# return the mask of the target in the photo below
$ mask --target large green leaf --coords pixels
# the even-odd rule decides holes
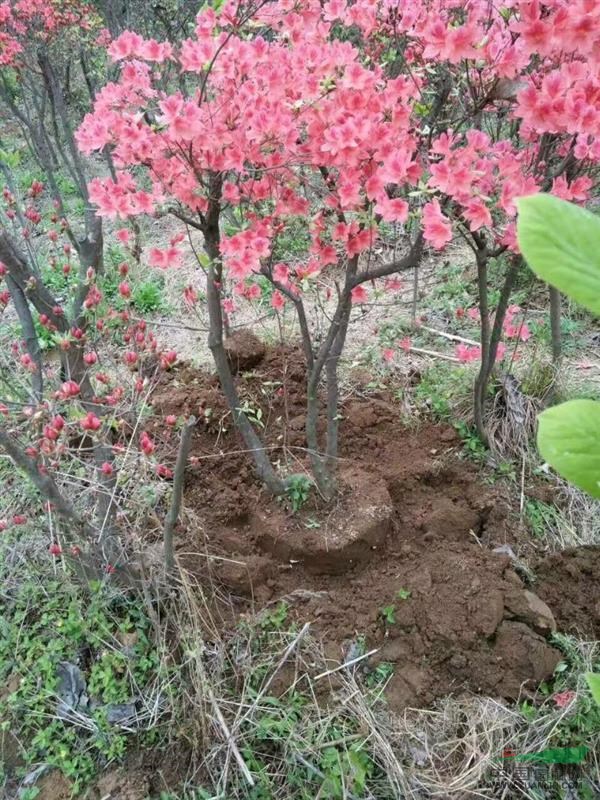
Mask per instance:
[[[539,416],[538,447],[543,458],[565,478],[595,497],[600,497],[600,403],[590,400],[579,399],[570,401],[548,409]]]
[[[517,237],[520,249],[534,272],[542,279],[595,313],[600,315],[600,218],[584,209],[548,194],[540,194],[518,199]]]
[[[597,705],[600,706],[600,673],[585,673],[585,677],[592,695]]]

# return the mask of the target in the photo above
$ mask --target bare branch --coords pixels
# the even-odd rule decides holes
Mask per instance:
[[[414,268],[418,265],[422,257],[423,249],[423,234],[420,230],[411,246],[409,253],[401,259],[396,260],[378,266],[372,267],[365,271],[358,273],[355,277],[352,286],[356,286],[368,281],[383,277]]]
[[[175,565],[173,541],[173,532],[179,516],[183,494],[185,471],[190,448],[192,435],[197,419],[192,415],[185,423],[181,433],[180,443],[175,468],[173,484],[173,492],[170,509],[165,519],[163,531],[165,565],[166,571],[171,571]]]

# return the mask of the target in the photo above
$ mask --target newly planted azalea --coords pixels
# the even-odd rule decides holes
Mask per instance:
[[[366,303],[382,278],[417,267],[426,249],[444,249],[458,231],[475,252],[479,274],[482,335],[480,385],[486,385],[496,360],[518,261],[514,229],[515,198],[545,188],[570,199],[585,200],[593,184],[588,169],[600,159],[600,146],[589,123],[597,113],[589,91],[598,82],[593,29],[599,11],[585,2],[514,2],[503,8],[484,2],[321,2],[301,0],[295,3],[227,2],[200,10],[193,34],[177,47],[124,32],[107,50],[121,68],[120,80],[105,85],[76,136],[84,153],[111,151],[117,173],[91,182],[90,195],[100,214],[114,220],[167,212],[203,235],[210,345],[227,401],[264,482],[276,493],[284,490],[283,476],[276,473],[238,397],[223,345],[225,315],[235,309],[236,297],[254,298],[258,278],[273,284],[272,305],[278,310],[289,303],[297,314],[307,368],[306,440],[315,479],[324,496],[334,493],[339,421],[337,371],[354,305]],[[300,264],[281,255],[277,244],[298,221],[309,225],[309,254]],[[327,329],[316,338],[306,311],[306,298],[317,292],[337,299]],[[492,325],[487,296],[487,265],[506,253],[506,284]],[[177,243],[150,251],[149,264],[162,268],[178,267],[182,249]],[[388,261],[377,253],[382,226],[394,225],[399,238],[398,254]],[[321,379],[325,380],[326,433],[322,442],[317,435]],[[175,83],[165,80],[165,65],[179,73]]]

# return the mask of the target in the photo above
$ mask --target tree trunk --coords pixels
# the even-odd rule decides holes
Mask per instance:
[[[552,350],[552,357],[555,368],[559,365],[562,355],[562,342],[561,319],[561,296],[559,291],[555,287],[549,286],[550,312],[550,319]]]
[[[488,256],[484,253],[478,253],[477,258],[478,290],[478,302],[480,314],[480,340],[481,356],[480,369],[474,384],[473,407],[474,421],[477,432],[483,442],[487,443],[487,433],[484,420],[485,406],[485,395],[487,388],[487,377],[489,365],[489,353],[490,331],[488,296]]]
[[[6,274],[6,281],[21,327],[26,348],[35,366],[35,371],[32,375],[32,384],[33,394],[37,402],[42,401],[44,384],[43,377],[43,367],[41,351],[30,307],[26,297],[21,287],[14,279],[11,274]]]
[[[208,346],[211,351],[221,386],[236,426],[246,445],[254,462],[259,477],[273,494],[278,495],[285,493],[285,485],[276,473],[271,463],[264,446],[246,415],[242,410],[241,405],[223,342],[223,315],[221,297],[220,237],[219,226],[220,205],[218,197],[212,200],[204,228],[204,247],[209,259],[209,266],[207,272],[207,306],[209,318],[209,327]],[[220,196],[220,186],[215,186],[213,191]]]
[[[484,265],[478,266],[479,284],[479,299],[481,318],[481,363],[480,370],[475,382],[474,395],[474,417],[477,433],[484,443],[488,443],[487,430],[485,424],[485,400],[490,378],[494,370],[498,348],[502,335],[503,326],[510,298],[519,269],[523,262],[519,257],[512,258],[507,269],[498,304],[495,313],[493,326],[490,331],[489,318],[489,310],[487,292],[487,256]],[[483,317],[484,308],[486,315],[486,323]]]

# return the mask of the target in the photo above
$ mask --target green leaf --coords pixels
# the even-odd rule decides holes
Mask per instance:
[[[517,200],[518,209],[517,234],[519,246],[529,265],[538,276],[596,314],[600,314],[600,218],[582,208],[547,194],[538,194]]]
[[[543,458],[563,477],[595,497],[600,497],[600,403],[590,400],[581,399],[570,401],[548,409],[539,416],[538,447]]]
[[[593,698],[597,705],[600,707],[600,673],[586,673],[585,676],[588,685]]]

